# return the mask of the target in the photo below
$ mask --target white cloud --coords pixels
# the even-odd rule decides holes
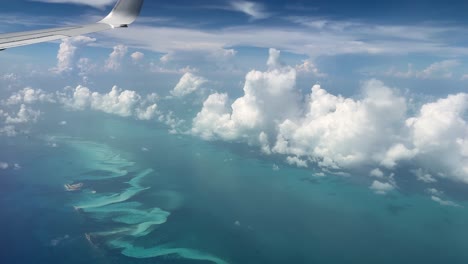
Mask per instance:
[[[28,104],[32,104],[38,102],[47,102],[51,103],[55,101],[52,94],[49,94],[40,89],[34,89],[30,87],[27,87],[17,92],[12,95],[6,100],[6,104],[9,105]]]
[[[370,176],[378,178],[384,178],[384,174],[380,169],[376,168],[377,169],[373,169],[370,173]]]
[[[434,183],[438,181],[432,176],[432,175],[428,173],[424,173],[424,172],[422,168],[418,168],[420,169],[410,171],[416,176],[419,181],[426,183]]]
[[[431,195],[431,199],[435,202],[439,203],[440,205],[447,206],[455,207],[459,207],[461,206],[456,203],[448,200],[444,200],[439,197],[433,195],[432,197]]]
[[[236,65],[233,59],[236,55],[237,51],[233,49],[198,47],[194,47],[189,49],[183,48],[179,49],[179,48],[172,49],[160,58],[160,64],[152,63],[157,67],[165,69],[171,68],[174,72],[174,68],[189,67],[188,65],[197,65],[204,68],[206,71],[213,72],[231,72],[236,70]]]
[[[316,77],[322,78],[327,76],[326,74],[321,72],[318,68],[312,61],[308,60],[304,60],[302,64],[296,65],[296,71],[299,73],[310,73]]]
[[[79,71],[79,73],[78,74],[83,77],[83,82],[86,83],[87,83],[89,74],[92,73],[96,72],[97,68],[98,68],[97,64],[95,64],[88,58],[79,58],[78,63],[77,61],[76,66]]]
[[[154,104],[147,106],[145,110],[144,106],[143,108],[136,108],[135,111],[136,118],[140,120],[150,120],[154,118],[156,116],[157,112],[157,104]]]
[[[128,51],[128,47],[124,45],[116,45],[118,46],[114,46],[113,51],[109,56],[109,57],[106,61],[105,65],[105,69],[111,71],[116,71],[120,69],[121,67],[121,62],[123,58],[124,58]]]
[[[447,177],[468,183],[468,152],[466,151],[468,143],[468,124],[466,120],[466,113],[468,109],[468,94],[459,93],[461,94],[451,95],[446,98],[437,100],[436,102],[426,104],[422,106],[419,115],[406,121],[407,125],[410,130],[410,135],[413,146],[418,153],[418,159],[425,165],[424,169],[433,171],[437,173],[442,172],[443,177]]]
[[[224,139],[232,139],[236,138],[236,135],[232,135],[233,131],[231,128],[232,124],[229,124],[230,116],[227,112],[227,105],[228,98],[227,94],[222,94],[216,93],[209,96],[205,101],[202,109],[194,120],[193,128],[192,129],[192,133],[198,135],[203,138],[209,140],[215,139],[219,135]]]
[[[49,3],[64,3],[82,5],[86,5],[101,9],[111,4],[115,4],[115,0],[33,0],[33,1]]]
[[[466,35],[468,30],[461,27],[442,25],[430,25],[426,24],[416,25],[377,25],[373,23],[357,23],[352,21],[332,20],[322,19],[322,27],[310,27],[299,21],[307,18],[301,18],[289,26],[275,26],[255,25],[231,27],[228,26],[214,29],[195,29],[188,26],[183,27],[135,25],[132,30],[122,34],[116,31],[111,31],[106,34],[135,48],[146,49],[162,53],[204,51],[208,53],[212,51],[238,46],[246,46],[268,48],[273,44],[279,49],[295,53],[308,55],[313,58],[329,55],[354,54],[381,54],[388,55],[427,54],[450,57],[468,55],[468,47],[461,45],[456,45],[443,35]],[[159,41],[166,38],[172,41]]]
[[[207,98],[201,110],[193,120],[191,133],[208,140],[221,140],[241,142],[259,146],[265,154],[282,154],[289,158],[290,164],[296,158],[306,162],[314,163],[327,170],[351,170],[364,167],[370,170],[383,165],[390,171],[403,164],[410,170],[422,169],[426,172],[417,179],[430,183],[435,181],[434,175],[468,183],[468,127],[466,119],[466,112],[468,108],[468,94],[451,95],[435,102],[424,104],[414,118],[408,118],[407,100],[396,91],[386,86],[381,81],[371,80],[363,83],[362,94],[356,98],[347,98],[330,94],[319,85],[314,85],[305,101],[296,90],[296,69],[280,64],[279,52],[270,49],[269,68],[266,72],[252,71],[247,74],[242,96],[232,100],[226,94],[214,93]],[[379,170],[373,170],[370,175],[384,178],[396,187],[392,174],[387,177]],[[382,186],[377,183],[375,187]]]
[[[432,64],[421,72],[420,77],[424,79],[426,79],[436,77],[447,78],[451,78],[453,74],[450,70],[455,67],[460,65],[460,62],[456,60],[446,60],[438,62]]]
[[[273,164],[272,167],[273,171],[279,171],[280,169],[278,165],[277,164]]]
[[[361,101],[329,94],[318,85],[314,85],[308,101],[308,106],[304,107],[305,115],[297,117],[292,116],[279,124],[277,142],[273,150],[278,153],[289,155],[306,156],[315,161],[321,166],[337,169],[342,168],[349,168],[363,164],[373,160],[383,160],[385,152],[391,147],[392,139],[382,137],[382,131],[386,131],[391,135],[397,133],[399,127],[403,126],[402,121],[405,117],[406,107],[405,100],[394,93],[392,89],[385,86],[380,81],[372,80],[364,84],[364,97]]]
[[[159,121],[165,124],[170,127],[169,132],[171,134],[175,134],[179,133],[180,129],[180,127],[185,121],[185,120],[175,117],[173,112],[170,112],[165,114],[161,113],[159,116]]]
[[[17,135],[17,132],[14,126],[10,125],[6,125],[8,126],[0,127],[0,135],[4,135],[8,137],[13,137]]]
[[[298,167],[307,168],[308,166],[307,161],[305,160],[303,160],[297,157],[292,157],[290,156],[286,158],[286,162],[291,165],[294,165]]]
[[[40,111],[36,111],[32,109],[27,107],[26,105],[22,104],[17,114],[13,116],[7,114],[6,117],[5,123],[8,124],[22,124],[32,122],[36,122],[41,114]]]
[[[374,191],[377,194],[384,195],[391,191],[395,190],[395,186],[390,183],[385,183],[375,180],[370,187],[370,189]]]
[[[259,136],[259,143],[261,147],[262,152],[265,154],[270,155],[271,153],[271,149],[269,141],[268,136],[265,132],[261,132]]]
[[[230,6],[231,4],[231,9],[237,11],[241,12],[249,16],[253,19],[263,19],[267,18],[271,15],[270,14],[266,12],[264,7],[262,4],[249,1],[237,0],[233,1],[231,1]]]
[[[317,172],[319,173],[314,173],[313,176],[319,178],[320,178],[326,177],[326,174],[322,172]]]
[[[175,68],[169,68],[159,65],[155,63],[151,62],[149,65],[149,71],[155,73],[175,74],[195,73],[199,71],[197,68],[195,68],[188,66],[181,68],[173,69]]]
[[[415,150],[411,150],[407,148],[407,147],[400,143],[398,143],[390,148],[386,153],[384,158],[381,162],[381,166],[382,165],[388,168],[394,168],[397,164],[398,161],[405,160],[409,160],[411,159],[417,154]]]
[[[198,90],[206,81],[205,79],[192,73],[188,72],[181,77],[181,78],[178,83],[175,87],[171,92],[172,95],[178,97],[182,97],[190,94]]]
[[[457,60],[444,60],[442,61],[436,62],[430,65],[426,68],[419,71],[415,70],[412,64],[408,64],[408,70],[405,72],[398,71],[393,68],[387,71],[385,75],[400,78],[407,78],[430,79],[445,79],[452,78],[453,74],[452,69],[460,65],[460,62]]]
[[[271,48],[269,62],[270,70],[266,72],[252,71],[247,74],[244,89],[244,96],[239,98],[228,108],[228,99],[226,94],[213,94],[205,101],[203,109],[197,116],[194,121],[192,132],[207,139],[214,139],[218,138],[227,140],[246,139],[250,141],[257,142],[261,133],[265,133],[270,134],[276,125],[277,120],[281,120],[288,116],[293,115],[297,112],[297,106],[298,98],[294,91],[296,75],[296,71],[290,67],[277,67],[279,52]]]
[[[78,37],[68,38],[62,40],[57,56],[57,66],[50,71],[54,72],[58,74],[66,72],[69,72],[73,70],[75,61],[74,62],[75,54],[79,45],[85,45],[92,42],[96,41],[96,39],[85,36],[76,36]]]
[[[133,116],[138,119],[145,120],[153,119],[157,111],[157,106],[154,102],[155,95],[148,95],[146,99],[134,91],[128,90],[122,90],[115,86],[112,89],[109,93],[103,94],[96,92],[92,92],[89,88],[82,86],[77,86],[71,94],[67,93],[59,94],[59,100],[66,108],[74,110],[84,110],[88,109],[100,111],[125,117]]]
[[[9,164],[5,162],[0,162],[0,170],[5,170],[9,168]]]
[[[132,53],[131,56],[132,59],[135,63],[140,61],[143,60],[144,56],[145,56],[144,53],[140,52],[137,51],[137,52]]]
[[[439,197],[444,195],[444,192],[438,190],[434,188],[430,188],[426,189],[426,192],[434,196],[438,196]]]
[[[282,67],[283,64],[280,59],[281,53],[282,52],[276,49],[270,48],[269,51],[269,57],[267,61],[267,66],[269,66],[271,70],[272,69],[278,68]]]

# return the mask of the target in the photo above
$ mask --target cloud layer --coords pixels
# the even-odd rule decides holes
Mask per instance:
[[[202,29],[196,29],[189,27],[168,25],[164,26],[159,25],[154,27],[145,25],[135,25],[132,30],[122,34],[116,31],[106,32],[109,36],[125,43],[131,43],[133,47],[171,54],[181,52],[205,51],[206,53],[236,47],[257,47],[268,48],[273,43],[282,50],[299,54],[304,54],[313,57],[349,54],[398,55],[419,54],[434,55],[450,58],[468,55],[468,49],[464,46],[450,41],[445,35],[466,35],[466,29],[454,26],[421,24],[417,25],[378,25],[371,23],[325,19],[320,19],[312,17],[285,17],[283,26],[254,24],[234,27],[222,25],[216,28]],[[237,10],[243,12],[248,10],[246,2],[235,1]],[[450,67],[454,62],[449,60],[441,65],[434,65],[436,68],[427,70],[438,70],[437,68]],[[170,41],[160,41],[161,38]]]
[[[386,176],[384,171],[391,171],[404,166],[420,172],[417,179],[429,183],[435,181],[434,177],[448,178],[455,181],[468,183],[468,124],[466,118],[468,106],[468,94],[464,93],[457,94],[425,104],[412,116],[408,113],[409,101],[397,91],[376,80],[370,80],[363,83],[361,95],[356,98],[347,98],[331,94],[318,85],[313,86],[309,95],[303,98],[296,89],[296,68],[284,66],[279,62],[279,51],[271,49],[268,62],[269,70],[262,72],[253,70],[247,74],[244,87],[244,95],[234,100],[230,99],[227,94],[215,93],[210,95],[204,103],[202,109],[193,120],[192,133],[208,140],[222,140],[242,142],[259,146],[264,153],[285,155],[288,163],[303,167],[314,164],[327,171],[338,171],[368,168],[371,176],[379,178],[370,186],[375,192],[383,194],[397,187],[393,175]]]
[[[58,96],[58,99],[66,108],[74,110],[86,110],[88,109],[95,110],[124,117],[134,117],[141,120],[150,120],[156,115],[157,106],[154,102],[155,95],[150,95],[145,99],[140,95],[134,91],[128,90],[122,90],[115,86],[112,89],[109,93],[103,94],[96,92],[92,92],[88,87],[78,86],[70,93],[63,93]]]
[[[117,1],[113,0],[33,0],[38,2],[53,3],[72,4],[86,5],[101,9],[111,4],[113,4]]]
[[[89,88],[80,85],[75,88],[66,87],[64,91],[53,93],[47,93],[40,89],[26,88],[14,94],[8,99],[2,102],[2,105],[9,106],[15,106],[20,105],[19,113],[12,115],[4,112],[0,109],[0,117],[4,116],[5,124],[15,124],[31,122],[36,122],[41,112],[32,110],[28,105],[32,105],[36,103],[58,103],[69,110],[81,111],[86,110],[93,110],[125,117],[134,117],[140,120],[149,120],[154,118],[157,112],[157,106],[156,102],[157,98],[157,94],[151,94],[143,96],[132,90],[123,90],[115,86],[107,93],[92,92]]]
[[[258,3],[249,1],[237,0],[235,1],[231,1],[230,6],[232,10],[236,11],[241,12],[249,16],[253,19],[262,19],[266,18],[270,16],[270,14],[266,12],[264,6]]]

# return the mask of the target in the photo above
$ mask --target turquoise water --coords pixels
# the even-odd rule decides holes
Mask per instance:
[[[266,158],[254,150],[234,145],[206,142],[186,135],[170,135],[164,128],[154,124],[137,122],[101,115],[78,113],[66,113],[68,120],[74,120],[64,127],[57,125],[63,116],[52,117],[30,135],[1,140],[0,159],[18,162],[22,167],[18,170],[0,171],[0,207],[2,211],[0,219],[0,263],[218,263],[256,264],[261,263],[468,263],[468,214],[464,201],[456,201],[465,207],[446,207],[433,202],[428,195],[398,191],[386,196],[376,195],[358,180],[330,175],[323,178],[313,178],[311,171],[288,167],[274,157]],[[83,184],[82,189],[76,192],[66,191],[63,184]],[[279,170],[272,169],[274,164],[279,166]],[[57,147],[49,147],[52,141]]]

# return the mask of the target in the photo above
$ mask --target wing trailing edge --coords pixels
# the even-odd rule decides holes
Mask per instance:
[[[0,51],[10,48],[28,45],[62,39],[107,30],[117,28],[126,27],[135,21],[139,15],[143,4],[143,0],[119,0],[111,12],[103,19],[97,23],[91,24],[67,27],[63,27],[40,30],[29,31],[13,33],[0,34]]]

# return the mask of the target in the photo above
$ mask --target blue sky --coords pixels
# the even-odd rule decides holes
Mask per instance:
[[[12,135],[18,124],[38,121],[39,111],[27,106],[37,102],[57,103],[69,110],[93,110],[146,121],[154,119],[167,125],[172,133],[190,134],[204,139],[242,143],[258,148],[266,155],[280,155],[287,164],[302,167],[314,166],[328,173],[364,172],[376,178],[371,187],[380,195],[398,187],[398,176],[395,171],[406,171],[423,183],[432,184],[440,180],[468,183],[468,124],[467,120],[468,51],[466,2],[416,1],[362,1],[358,4],[347,1],[231,1],[146,1],[141,18],[128,29],[120,29],[56,42],[12,49],[0,53],[0,92],[4,109],[0,111],[6,126],[0,129],[0,133]],[[79,1],[87,4],[68,4],[73,0],[57,0],[66,4],[52,4],[53,0],[40,0],[43,2],[9,1],[2,6],[0,31],[6,32],[96,21],[108,12],[114,1]]]
[[[307,59],[329,77],[318,80],[341,93],[352,95],[362,80],[375,77],[384,80],[394,86],[411,89],[419,92],[440,95],[463,90],[466,82],[464,76],[468,71],[462,60],[468,55],[465,25],[467,20],[464,14],[467,4],[462,1],[443,2],[437,1],[403,1],[381,2],[366,1],[357,4],[346,1],[265,1],[248,2],[242,1],[146,1],[141,18],[134,26],[132,30],[111,32],[91,35],[98,40],[92,44],[98,48],[86,48],[84,52],[99,56],[104,54],[103,48],[111,49],[116,43],[125,45],[132,49],[145,51],[147,59],[157,61],[166,54],[171,54],[174,58],[172,67],[181,68],[189,66],[212,73],[215,66],[219,71],[219,63],[228,64],[227,75],[233,75],[232,66],[237,69],[238,77],[253,68],[261,68],[266,57],[268,48],[276,48],[282,51],[285,62],[298,64]],[[89,1],[92,5],[54,4],[22,0],[3,3],[2,17],[4,22],[0,29],[4,32],[48,27],[56,24],[63,25],[95,21],[112,7],[113,1]],[[33,60],[39,57],[45,67],[51,67],[54,62],[51,54],[56,52],[57,44],[42,44],[10,51],[8,55],[28,56]],[[219,55],[226,50],[233,50],[237,54],[227,61],[219,62]],[[421,73],[435,64],[436,68],[428,77]],[[305,78],[303,85],[314,82],[317,78]],[[439,88],[441,80],[451,87]]]

